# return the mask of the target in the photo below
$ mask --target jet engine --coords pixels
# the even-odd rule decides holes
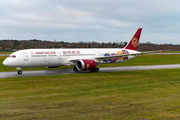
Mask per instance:
[[[91,70],[95,69],[96,65],[95,61],[90,59],[80,59],[82,60],[78,60],[76,64],[77,71],[78,70],[80,71],[85,70]]]

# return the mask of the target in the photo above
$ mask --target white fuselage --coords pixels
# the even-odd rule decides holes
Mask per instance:
[[[132,55],[128,56],[116,57],[104,59],[97,59],[98,57],[111,56],[125,54],[133,54],[140,53],[140,52],[132,50],[124,49],[117,49],[119,48],[111,49],[101,49],[96,48],[92,49],[33,49],[21,50],[13,53],[8,57],[4,60],[3,64],[10,67],[24,68],[31,67],[49,67],[68,66],[76,66],[76,60],[85,59],[90,59],[95,61],[96,65],[100,64],[104,64],[117,63],[129,60],[136,57]]]

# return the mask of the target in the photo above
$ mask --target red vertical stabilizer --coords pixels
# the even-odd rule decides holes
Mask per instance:
[[[125,47],[124,49],[137,50],[138,45],[141,33],[142,29],[143,28],[139,28],[134,35],[130,41]]]

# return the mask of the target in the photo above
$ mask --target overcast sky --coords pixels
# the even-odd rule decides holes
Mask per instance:
[[[54,37],[56,41],[77,42],[81,41],[88,42],[112,42],[129,41],[132,37],[138,28],[143,28],[143,29],[140,41],[142,43],[149,42],[159,44],[180,44],[180,0],[0,0],[0,39],[8,39],[27,40],[31,39],[48,40],[54,41]]]

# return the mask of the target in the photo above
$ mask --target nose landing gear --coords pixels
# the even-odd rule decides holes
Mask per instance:
[[[22,73],[21,68],[15,68],[19,71],[17,72],[20,76]]]
[[[16,73],[21,74],[22,74],[22,71],[20,70]]]

